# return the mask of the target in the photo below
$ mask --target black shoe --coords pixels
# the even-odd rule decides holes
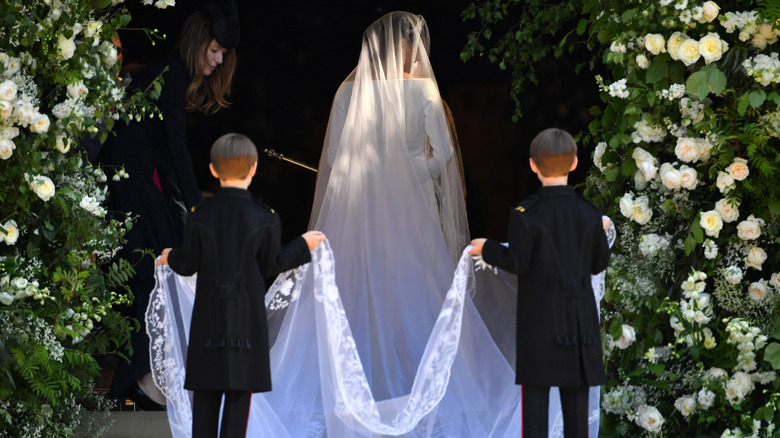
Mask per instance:
[[[135,382],[124,394],[125,398],[131,400],[141,411],[167,411],[167,406],[157,403],[146,395]]]

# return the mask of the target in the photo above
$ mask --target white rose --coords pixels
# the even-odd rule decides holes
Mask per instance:
[[[686,189],[691,190],[695,189],[698,183],[698,174],[695,169],[685,165],[680,166],[681,180],[681,187]]]
[[[634,181],[635,187],[637,191],[641,191],[647,188],[649,184],[648,183],[644,176],[644,175],[641,170],[637,170],[634,175]]]
[[[757,239],[761,234],[761,230],[759,222],[758,223],[752,215],[747,219],[741,222],[737,225],[738,237],[744,241]]]
[[[645,45],[646,49],[654,55],[657,55],[663,52],[666,52],[665,43],[664,37],[659,34],[647,34],[645,37]]]
[[[707,389],[703,388],[697,393],[698,404],[704,409],[710,408],[713,404],[715,400],[715,393]]]
[[[723,54],[722,49],[721,40],[718,34],[714,33],[710,33],[699,40],[699,52],[704,59],[706,64],[720,60]]]
[[[677,55],[682,62],[687,66],[689,66],[697,62],[701,56],[699,49],[699,43],[695,40],[689,38],[681,43],[677,51]]]
[[[739,213],[736,200],[730,200],[726,198],[723,198],[715,203],[715,209],[719,214],[724,222],[730,223],[738,219]]]
[[[665,187],[671,190],[680,188],[682,180],[682,175],[680,171],[676,169],[669,163],[663,163],[660,168],[659,173],[660,173],[661,181]]]
[[[725,370],[721,369],[723,368],[712,367],[706,372],[705,377],[709,380],[719,380],[727,378],[728,376]]]
[[[7,231],[4,233],[0,232],[2,239],[7,245],[11,245],[15,244],[18,239],[19,235],[19,231],[16,223],[14,220],[10,220],[3,223],[3,228]]]
[[[647,69],[650,65],[651,63],[648,59],[644,54],[640,54],[636,56],[635,60],[638,66],[643,69]]]
[[[726,383],[726,395],[732,405],[741,403],[746,395],[753,391],[754,387],[751,377],[746,373],[742,372],[738,372]]]
[[[702,23],[712,22],[718,16],[720,8],[714,1],[706,1],[702,6],[702,17],[698,21]]]
[[[102,46],[105,48],[101,52],[101,60],[105,68],[109,68],[115,65],[117,62],[118,53],[116,47],[112,44]]]
[[[728,174],[735,180],[741,181],[745,179],[749,174],[749,169],[747,165],[747,160],[742,158],[736,157],[738,158],[734,158],[734,162],[725,169]]]
[[[0,303],[7,305],[10,305],[14,300],[14,296],[6,292],[0,292]]]
[[[15,82],[9,79],[2,82],[0,82],[0,100],[7,101],[11,101],[15,99],[17,91],[17,86]]]
[[[633,344],[636,338],[635,335],[635,329],[629,325],[623,324],[622,327],[622,334],[620,338],[614,342],[616,346],[621,349],[625,349],[632,344]]]
[[[687,417],[696,410],[696,398],[692,395],[686,395],[688,396],[681,397],[676,400],[674,404],[675,408],[684,416],[682,417]]]
[[[679,60],[678,53],[679,47],[683,41],[687,40],[688,36],[678,31],[672,34],[667,41],[666,49],[670,56],[674,60]]]
[[[67,85],[67,93],[70,98],[75,100],[82,96],[86,96],[88,93],[88,89],[83,82],[82,80],[77,83]]]
[[[606,146],[607,146],[606,142],[601,141],[597,144],[593,155],[593,159],[594,165],[596,165],[599,170],[604,171],[606,167],[602,163],[602,158],[606,150]]]
[[[710,157],[711,150],[713,146],[711,142],[705,138],[701,138],[696,140],[697,145],[699,152],[699,161],[707,161]]]
[[[646,224],[652,217],[653,213],[649,206],[649,200],[646,196],[642,196],[635,199],[632,205],[632,209],[631,213],[630,218],[639,224],[642,225]]]
[[[769,281],[769,285],[770,285],[778,291],[780,292],[780,272],[777,272],[772,274]]]
[[[100,42],[100,37],[98,34],[102,27],[102,23],[98,21],[93,21],[87,25],[84,31],[86,37],[94,37],[93,46],[97,46]]]
[[[633,211],[633,203],[634,205],[633,199],[634,195],[631,192],[625,193],[619,202],[619,207],[621,212],[626,218],[630,218]]]
[[[664,422],[664,418],[657,409],[657,408],[649,406],[642,406],[637,409],[637,415],[636,423],[641,427],[650,432],[659,432]]]
[[[39,175],[34,177],[30,183],[30,188],[44,201],[48,201],[55,193],[55,187],[51,179],[46,176]]]
[[[714,237],[718,237],[719,233],[723,226],[723,220],[716,210],[712,210],[710,211],[700,213],[700,224],[702,228],[708,236]]]
[[[75,42],[72,38],[68,39],[61,34],[60,33],[58,42],[60,53],[61,59],[65,60],[70,59],[74,55],[76,48]]]
[[[6,138],[10,140],[11,140],[18,136],[19,134],[19,129],[16,127],[0,127],[0,137]]]
[[[745,262],[746,267],[751,267],[758,270],[762,270],[762,264],[766,261],[767,257],[765,250],[759,247],[752,247],[748,252],[746,257]]]
[[[752,282],[748,289],[748,296],[754,301],[760,302],[764,300],[769,294],[769,290],[766,284],[762,282]]]
[[[697,139],[685,137],[678,137],[675,149],[675,154],[677,158],[684,162],[690,163],[698,161],[700,157],[700,146]]]
[[[37,133],[46,133],[50,126],[50,122],[48,116],[44,114],[39,114],[32,119],[30,126],[30,131]]]
[[[726,194],[732,190],[735,186],[735,182],[732,176],[725,172],[720,171],[717,178],[716,183],[717,188],[719,189],[722,194]]]
[[[658,169],[657,166],[658,163],[657,159],[641,147],[636,147],[632,154],[638,168],[643,174],[646,181],[650,181],[655,178]]]
[[[13,141],[9,139],[0,137],[0,159],[6,160],[11,157],[16,147]]]

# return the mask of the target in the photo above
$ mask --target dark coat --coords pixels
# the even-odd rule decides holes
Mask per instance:
[[[311,261],[310,252],[304,238],[298,237],[283,247],[281,245],[281,222],[273,210],[253,199],[249,191],[236,188],[221,188],[214,197],[206,200],[189,215],[185,226],[183,248],[170,251],[168,258],[170,266],[175,272],[186,276],[198,273],[187,357],[185,388],[192,390],[246,391],[259,392],[271,390],[268,330],[264,301],[265,279]]]
[[[169,58],[152,64],[139,73],[129,86],[129,93],[144,89],[161,74],[164,81],[159,99],[155,102],[163,118],[153,116],[126,124],[120,121],[116,123],[114,130],[98,153],[97,160],[106,171],[109,194],[106,205],[112,216],[124,220],[125,214],[130,213],[136,220],[132,229],[125,234],[126,243],[117,255],[127,260],[135,267],[135,273],[129,284],[135,298],[132,308],[123,310],[124,314],[141,322],[142,328],[132,334],[133,355],[131,364],[121,361],[112,381],[111,396],[121,397],[125,390],[150,371],[149,356],[149,339],[143,326],[150,293],[154,286],[154,259],[148,256],[141,259],[137,249],[150,249],[158,255],[163,248],[180,246],[184,220],[187,211],[201,199],[186,142],[185,90],[190,85],[190,75],[183,61],[177,58]],[[124,168],[130,178],[113,181],[113,174],[120,168]],[[153,175],[157,169],[162,191],[154,184]]]
[[[483,258],[487,262],[518,275],[517,344],[516,383],[542,386],[593,386],[605,383],[599,320],[591,284],[591,276],[606,269],[610,252],[603,226],[601,213],[595,206],[575,193],[571,186],[548,186],[540,188],[537,194],[527,199],[511,212],[508,230],[508,248],[493,240],[486,241],[483,250]]]

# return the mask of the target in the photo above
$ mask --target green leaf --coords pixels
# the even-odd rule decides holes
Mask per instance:
[[[748,97],[751,107],[755,108],[759,108],[763,104],[766,99],[766,93],[760,89],[756,89],[758,90],[753,90],[749,93]]]
[[[774,419],[775,410],[768,406],[764,406],[758,409],[757,409],[755,413],[753,418],[765,421],[770,422]]]
[[[769,362],[774,370],[780,370],[780,343],[773,342],[766,347],[764,353],[764,361]]]
[[[578,24],[577,26],[576,33],[579,35],[583,35],[587,29],[587,20],[585,19],[581,19]]]
[[[662,378],[665,372],[665,365],[663,364],[657,364],[649,363],[647,366],[650,371],[654,373],[657,377]]]
[[[747,94],[743,94],[738,100],[738,112],[740,115],[744,115],[746,111],[749,104],[749,102]]]
[[[619,339],[622,335],[623,331],[622,327],[622,323],[618,320],[616,319],[611,322],[609,329],[609,333],[614,337],[612,338]]]
[[[647,70],[646,81],[649,83],[654,83],[666,77],[668,64],[665,62],[654,61]]]
[[[709,72],[708,77],[708,81],[709,87],[714,94],[718,94],[722,93],[725,89],[727,84],[727,79],[724,73],[718,69],[713,65]]]
[[[708,75],[707,71],[700,70],[692,74],[686,82],[687,93],[697,96],[699,100],[703,100],[709,93],[708,79]]]

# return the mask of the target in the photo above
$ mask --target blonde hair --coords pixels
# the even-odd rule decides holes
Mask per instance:
[[[230,92],[232,79],[237,63],[237,56],[234,48],[228,49],[223,56],[223,62],[208,76],[203,75],[202,67],[209,45],[214,38],[207,14],[203,11],[196,11],[185,21],[177,43],[176,50],[185,63],[191,75],[191,82],[186,91],[185,98],[185,111],[200,111],[207,114],[213,113],[230,105],[226,97]]]
[[[566,131],[556,128],[549,128],[539,133],[532,141],[529,152],[530,155],[543,177],[548,177],[567,176],[577,152],[577,146],[573,137]]]
[[[256,146],[249,138],[244,135],[236,133],[228,133],[218,138],[211,147],[210,154],[210,159],[213,166],[218,175],[221,180],[242,179],[246,178],[254,163],[257,162],[258,156]]]

